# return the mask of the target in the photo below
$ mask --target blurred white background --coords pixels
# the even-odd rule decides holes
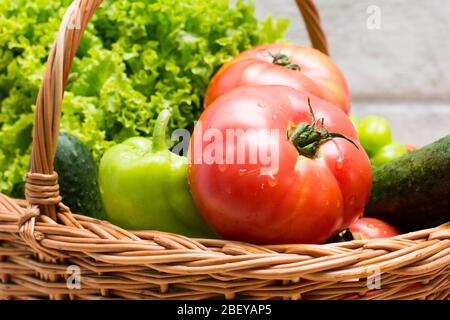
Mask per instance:
[[[357,116],[376,113],[386,117],[391,121],[394,138],[404,143],[423,145],[450,133],[450,0],[316,0],[329,44],[331,56],[343,71],[349,84],[353,100],[352,113]],[[276,17],[289,18],[291,22],[288,39],[297,43],[310,45],[302,19],[294,0],[254,0],[258,17],[265,18],[268,14]],[[374,8],[379,11],[380,24],[374,28],[373,21]]]

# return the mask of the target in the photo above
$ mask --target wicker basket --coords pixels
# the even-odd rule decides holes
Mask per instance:
[[[106,222],[71,213],[62,203],[58,192],[57,175],[53,170],[53,159],[58,135],[63,94],[72,61],[86,26],[101,0],[75,0],[66,13],[56,40],[48,59],[48,65],[37,101],[31,171],[26,177],[26,200],[14,200],[0,194],[0,299],[110,299],[114,298],[133,299],[203,299],[207,298],[286,299],[448,299],[450,295],[450,224],[411,233],[389,239],[365,240],[319,245],[305,245],[301,244],[261,246],[222,240],[190,239],[179,235],[153,231],[127,231]],[[327,53],[326,41],[321,28],[317,12],[312,0],[297,0],[314,47]],[[81,287],[74,289],[69,284],[73,270],[80,270]]]

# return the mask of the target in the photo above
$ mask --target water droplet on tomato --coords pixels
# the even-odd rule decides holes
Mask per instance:
[[[325,205],[328,206],[329,206],[329,200],[326,200]]]
[[[241,176],[242,176],[246,174],[247,172],[247,170],[245,169],[239,169],[239,173],[238,171],[240,177]]]
[[[354,205],[355,201],[355,197],[351,197],[349,201],[349,204],[350,206]]]
[[[272,172],[268,177],[268,185],[271,187],[275,187],[277,185],[278,181],[276,177]]]
[[[273,120],[277,120],[278,119],[277,115],[273,114],[272,117]]]
[[[301,165],[301,157],[298,157],[298,158],[295,165],[295,169],[296,173],[298,171],[300,171]]]
[[[342,169],[343,166],[343,162],[344,160],[342,156],[339,156],[336,162],[336,165],[337,169]]]
[[[221,163],[219,164],[218,165],[218,170],[221,172],[225,172],[227,168],[226,165],[226,164]]]
[[[371,228],[375,228],[375,225],[371,224],[367,224],[367,227]]]
[[[326,189],[325,185],[322,184],[321,187],[321,188],[324,192]]]
[[[257,106],[261,108],[265,108],[266,106],[265,105],[261,103],[257,103]]]

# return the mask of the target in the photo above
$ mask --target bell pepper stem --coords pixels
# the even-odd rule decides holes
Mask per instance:
[[[167,149],[166,140],[166,131],[171,115],[171,110],[169,109],[164,109],[159,114],[154,127],[152,139],[152,148],[153,152],[155,152],[162,151]]]

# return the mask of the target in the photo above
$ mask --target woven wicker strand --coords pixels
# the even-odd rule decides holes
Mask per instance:
[[[0,299],[205,299],[209,298],[244,299],[450,299],[450,223],[435,228],[409,233],[391,239],[361,240],[321,245],[309,245],[299,244],[262,246],[230,241],[210,239],[191,239],[179,235],[155,231],[126,231],[107,222],[72,213],[62,204],[53,162],[64,90],[72,61],[85,28],[99,4],[100,0],[75,0],[66,13],[48,61],[47,68],[37,102],[31,171],[26,178],[26,200],[11,199],[0,194]],[[312,0],[297,0],[314,47],[326,53],[328,49],[316,8]],[[80,287],[71,287],[71,270],[80,270]]]

